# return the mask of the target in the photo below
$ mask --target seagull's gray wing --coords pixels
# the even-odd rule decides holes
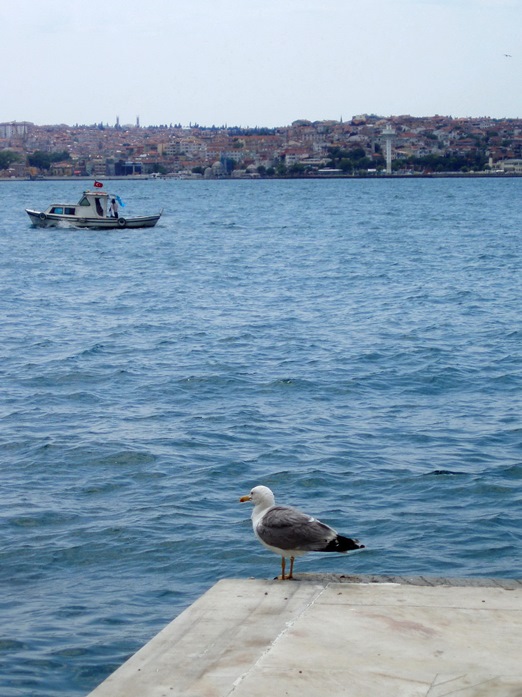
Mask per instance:
[[[337,533],[327,525],[295,509],[284,506],[273,506],[264,515],[256,528],[257,535],[265,544],[283,550],[320,551],[331,541],[337,537]]]

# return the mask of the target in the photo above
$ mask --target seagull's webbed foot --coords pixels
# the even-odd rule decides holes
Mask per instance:
[[[289,574],[285,576],[286,561],[284,557],[282,557],[281,570],[281,576],[275,577],[274,581],[275,580],[294,580],[293,571],[294,562],[295,558],[290,556],[290,567]]]

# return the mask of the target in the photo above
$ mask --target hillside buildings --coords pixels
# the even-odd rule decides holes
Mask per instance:
[[[448,171],[519,171],[513,160],[522,159],[522,119],[458,118],[439,116],[429,117],[358,115],[347,121],[319,121],[297,120],[289,126],[271,129],[265,128],[211,127],[171,125],[140,127],[139,117],[134,125],[120,125],[118,117],[114,126],[99,124],[87,126],[50,125],[41,126],[26,122],[0,123],[0,176],[37,176],[42,173],[58,176],[117,176],[161,174],[175,176],[245,176],[372,173]],[[42,162],[34,158],[35,153],[47,153],[52,161],[42,167]],[[10,157],[2,162],[2,153],[10,153]]]

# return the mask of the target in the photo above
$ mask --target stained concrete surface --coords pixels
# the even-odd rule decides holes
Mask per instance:
[[[448,697],[522,697],[522,582],[487,579],[396,579],[392,577],[344,577],[303,574],[295,581],[221,580],[101,684],[89,697],[278,697]]]

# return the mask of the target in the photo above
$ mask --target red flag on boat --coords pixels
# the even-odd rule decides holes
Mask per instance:
[[[94,187],[101,188],[103,187],[103,183],[98,181],[94,181]]]

